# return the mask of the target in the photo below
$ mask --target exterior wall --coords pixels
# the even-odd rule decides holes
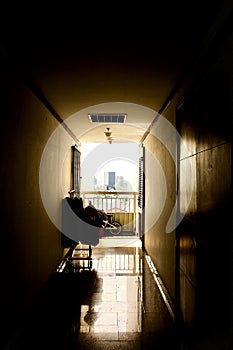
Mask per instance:
[[[11,75],[6,66],[1,64],[1,136],[0,140],[1,156],[1,225],[1,264],[2,268],[1,281],[1,312],[3,321],[2,328],[2,333],[6,338],[9,336],[8,332],[14,332],[14,328],[20,325],[27,310],[51,274],[62,256],[61,239],[59,230],[51,221],[47,214],[41,199],[39,176],[40,161],[47,141],[52,133],[58,125],[57,121],[53,118],[38,100],[13,74]],[[61,203],[61,191],[56,180],[59,170],[57,166],[59,151],[55,158],[52,154],[47,170],[46,181],[52,186],[55,206],[58,216]],[[63,140],[61,138],[57,145],[62,147]]]

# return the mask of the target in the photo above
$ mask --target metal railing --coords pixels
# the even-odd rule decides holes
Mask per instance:
[[[98,209],[103,210],[108,213],[113,213],[115,220],[119,221],[122,225],[124,231],[135,231],[135,227],[137,203],[137,198],[138,194],[137,192],[119,191],[85,191],[81,193],[83,200],[83,204],[86,208],[90,202]]]

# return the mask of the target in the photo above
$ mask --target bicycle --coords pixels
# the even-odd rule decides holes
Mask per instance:
[[[104,229],[110,230],[111,234],[114,235],[118,235],[122,232],[122,226],[119,221],[113,220],[113,215],[112,213],[108,213],[103,210],[97,209],[89,200],[89,204],[84,210],[88,218],[88,223],[89,221],[92,225],[100,227]]]
[[[114,235],[119,235],[121,233],[122,229],[122,226],[119,221],[113,220],[113,214],[111,213],[104,213],[104,216],[102,220],[103,224],[102,226],[105,230],[106,229],[110,230],[111,234]]]

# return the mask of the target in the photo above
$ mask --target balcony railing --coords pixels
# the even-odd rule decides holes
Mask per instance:
[[[83,203],[86,208],[90,202],[98,209],[103,210],[108,213],[113,213],[114,219],[120,222],[123,227],[123,231],[128,231],[135,232],[136,223],[136,215],[137,205],[136,207],[138,192],[118,191],[86,191],[81,193],[83,199]]]

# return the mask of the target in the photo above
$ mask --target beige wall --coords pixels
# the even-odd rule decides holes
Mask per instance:
[[[174,232],[166,233],[166,227],[173,208],[175,204],[175,182],[176,176],[174,163],[165,146],[154,136],[149,136],[144,143],[145,149],[145,174],[146,178],[145,185],[145,235],[144,240],[145,248],[156,266],[161,277],[169,292],[170,296],[174,299],[175,295],[175,236]]]
[[[58,125],[56,121],[37,99],[15,76],[11,76],[6,67],[2,66],[1,74],[1,130],[0,147],[2,152],[1,159],[1,252],[2,280],[1,286],[2,300],[5,308],[0,308],[7,332],[8,326],[11,331],[22,321],[23,315],[33,300],[52,273],[63,253],[61,246],[59,230],[50,219],[42,203],[39,182],[40,161],[47,141]],[[58,188],[57,173],[57,164],[59,156],[59,150],[55,157],[51,157],[47,170],[46,180],[53,188],[54,201],[59,212],[61,196],[62,191]],[[61,137],[58,146],[63,147],[63,141]],[[65,161],[65,166],[70,167],[69,162]]]

